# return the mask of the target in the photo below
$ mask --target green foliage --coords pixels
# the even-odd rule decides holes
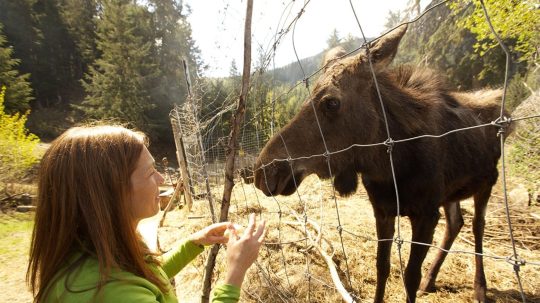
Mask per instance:
[[[0,22],[0,87],[7,87],[6,93],[5,112],[11,114],[17,112],[23,112],[29,109],[29,102],[33,99],[32,94],[32,90],[28,81],[30,74],[20,74],[16,68],[20,63],[20,59],[13,59],[13,49],[5,44],[7,44],[6,38],[2,33],[2,25]]]
[[[528,97],[531,93],[527,87],[525,83],[525,78],[520,75],[516,75],[510,82],[507,89],[506,100],[506,109],[511,112],[520,105],[520,103]]]
[[[61,107],[37,107],[33,109],[28,117],[27,126],[30,131],[38,136],[42,141],[51,141],[62,134],[67,129],[73,126],[75,119],[72,115],[73,113]]]
[[[14,49],[14,56],[22,60],[19,69],[22,73],[30,73],[36,100],[36,105],[48,107],[53,106],[65,106],[75,96],[81,93],[82,88],[79,82],[82,73],[77,71],[80,66],[80,62],[73,38],[66,24],[62,18],[59,8],[59,0],[23,0],[19,1],[0,1],[0,21],[5,25],[4,29],[7,39]]]
[[[224,137],[228,135],[231,129],[230,126],[232,115],[232,110],[225,110],[227,109],[234,108],[230,105],[237,103],[239,88],[236,84],[236,79],[230,78],[202,78],[195,87],[196,89],[195,95],[200,96],[200,103],[201,107],[199,115],[199,119],[206,122],[217,115],[218,119],[213,120],[205,127],[208,129],[212,129],[213,131],[205,136],[213,137],[208,140],[215,141],[220,137]]]
[[[305,86],[300,85],[295,87],[291,92],[289,86],[283,85],[284,86],[275,87],[273,94],[277,96],[282,96],[275,101],[275,105],[274,118],[276,127],[279,128],[285,126],[294,116],[299,110],[304,101],[308,98],[309,93]]]
[[[97,46],[102,55],[91,68],[84,86],[88,94],[79,109],[83,110],[87,117],[97,119],[114,119],[131,123],[141,130],[150,131],[146,112],[155,107],[150,96],[150,90],[156,86],[157,72],[155,57],[155,48],[147,37],[152,37],[151,16],[143,8],[128,1],[107,0],[103,2],[104,13],[98,25],[98,42]]]
[[[4,105],[5,87],[3,87],[0,93],[0,125],[3,125],[0,129],[0,182],[8,183],[24,176],[38,160],[35,150],[39,141],[38,137],[28,132],[25,126],[27,120],[28,112],[24,114],[16,113],[12,115],[6,114]]]
[[[190,78],[194,84],[202,72],[201,65],[200,53],[191,36],[192,32],[190,24],[186,20],[181,1],[169,0],[149,0],[146,8],[152,19],[153,32],[148,33],[152,36],[146,37],[147,41],[157,41],[154,45],[156,68],[156,85],[149,91],[151,103],[155,104],[155,108],[148,112],[149,125],[157,139],[162,142],[172,142],[171,130],[168,115],[175,104],[182,103],[187,95],[187,87],[183,65],[183,59],[187,64]]]
[[[74,47],[71,51],[74,58],[72,66],[73,70],[73,76],[77,79],[82,79],[84,73],[88,71],[88,66],[91,65],[98,55],[96,41],[97,41],[96,30],[96,16],[98,12],[98,0],[58,0],[57,6],[60,13],[61,20],[64,23],[69,34],[72,38]]]
[[[12,260],[12,258],[20,258],[23,256],[27,256],[34,222],[34,213],[31,212],[27,213],[22,213],[14,212],[7,214],[2,214],[2,219],[0,223],[0,240],[2,244],[0,248],[0,255],[4,258]]]
[[[277,81],[271,77],[271,73],[265,73],[260,70],[252,77],[251,87],[248,96],[242,128],[242,135],[257,133],[257,139],[261,147],[270,137],[271,133],[270,129],[272,124],[276,130],[288,123],[294,115],[298,112],[299,108],[308,95],[308,91],[304,85],[299,85],[291,89],[291,85]],[[204,142],[218,142],[219,138],[227,137],[230,133],[233,114],[236,110],[236,106],[239,97],[240,85],[238,77],[230,77],[226,78],[203,78],[197,86],[198,90],[196,94],[200,96],[200,105],[202,106],[199,119],[203,122],[202,136]],[[208,160],[212,160],[214,155],[210,154]]]
[[[533,126],[527,126],[519,131],[521,138],[515,141],[510,158],[510,162],[512,165],[512,169],[519,175],[528,179],[532,182],[538,182],[540,179],[540,149],[537,148],[540,146],[540,130],[537,125],[533,130]]]
[[[33,8],[36,0],[22,0],[20,1],[0,1],[0,21],[3,25],[3,33],[7,39],[7,43],[12,47],[12,55],[20,60],[19,64],[16,68],[23,74],[32,74],[32,85],[36,97],[42,96],[42,88],[45,82],[39,82],[41,73],[37,72],[39,66],[36,58],[47,58],[39,53],[43,40],[43,35],[39,30],[36,23],[36,15]],[[9,90],[11,86],[7,86]],[[5,102],[10,102],[9,99]]]
[[[521,54],[518,60],[525,61],[539,60],[533,56],[538,53],[538,48],[540,45],[540,8],[537,1],[524,0],[520,1],[512,0],[484,0],[487,11],[494,28],[503,40],[507,42],[512,46],[514,51]],[[493,49],[499,47],[498,43],[488,24],[479,0],[474,0],[474,10],[467,18],[463,18],[457,23],[461,27],[470,30],[476,37],[478,41],[474,45],[475,51],[482,56]],[[469,1],[461,0],[450,3],[450,7],[455,11],[461,10],[463,6],[468,5]]]
[[[7,42],[12,48],[0,48],[0,59],[8,52],[22,61],[10,61],[10,71],[17,69],[30,81],[35,94],[35,102],[31,103],[33,113],[29,118],[29,126],[33,132],[44,136],[53,137],[76,121],[105,118],[128,121],[156,136],[156,141],[172,141],[170,125],[168,115],[174,104],[183,102],[187,93],[182,60],[187,60],[193,84],[203,70],[199,52],[191,35],[191,28],[181,0],[153,0],[143,1],[121,0],[21,0],[17,1],[0,1],[0,21],[5,25],[4,30]],[[24,93],[24,89],[16,89],[13,83],[7,82],[6,111],[10,111],[12,107],[9,102],[16,102],[12,92]],[[1,69],[9,65],[1,64]]]
[[[504,82],[505,62],[505,55],[501,47],[493,48],[481,55],[475,48],[479,41],[477,35],[459,25],[470,18],[476,9],[472,6],[463,5],[452,8],[441,6],[429,12],[421,23],[412,23],[399,48],[407,51],[398,51],[395,64],[405,63],[423,65],[441,72],[452,86],[460,90],[468,90],[489,87],[500,87]],[[510,79],[516,75],[523,75],[527,69],[526,61],[518,62],[519,53],[511,52],[511,58],[513,63],[509,72]],[[511,41],[504,41],[508,45],[513,45]]]
[[[519,177],[525,181],[527,187],[533,191],[540,190],[540,124],[540,119],[534,119],[523,120],[518,122],[516,129],[507,142],[511,143],[511,147],[508,159],[509,159],[510,169],[513,175]],[[540,96],[537,92],[524,101],[513,113],[513,117],[526,117],[540,114]]]

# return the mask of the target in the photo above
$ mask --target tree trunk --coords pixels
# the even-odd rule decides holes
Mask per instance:
[[[245,24],[244,43],[244,61],[241,92],[238,103],[236,112],[233,118],[233,124],[229,140],[225,170],[225,182],[220,214],[220,222],[228,221],[231,193],[234,186],[234,167],[236,155],[238,148],[238,133],[245,114],[245,103],[247,99],[250,77],[251,55],[251,24],[253,5],[253,0],[248,0],[247,4]],[[220,247],[219,245],[214,245],[211,250],[206,266],[203,291],[201,302],[205,303],[209,302],[212,278],[215,265],[215,261]]]

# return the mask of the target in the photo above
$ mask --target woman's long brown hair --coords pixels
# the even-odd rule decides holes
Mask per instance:
[[[30,252],[30,259],[27,271],[27,280],[35,296],[35,301],[39,302],[46,298],[47,289],[58,276],[59,271],[67,265],[66,261],[76,252],[84,252],[95,256],[99,262],[100,280],[97,285],[97,293],[106,282],[112,269],[117,268],[131,272],[150,281],[164,291],[168,288],[148,267],[144,259],[149,253],[136,229],[130,206],[130,179],[142,150],[147,143],[146,135],[118,126],[74,127],[64,133],[51,144],[41,161],[38,183],[38,199]],[[151,257],[152,261],[158,263],[155,258]]]

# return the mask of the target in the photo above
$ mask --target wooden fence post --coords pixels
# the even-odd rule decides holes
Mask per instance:
[[[191,211],[192,205],[192,198],[193,190],[188,168],[187,163],[184,146],[182,138],[182,132],[180,128],[176,129],[173,127],[173,130],[175,134],[174,138],[176,147],[176,154],[180,169],[182,178],[181,182],[183,182],[184,186],[184,194],[187,206],[189,211]],[[179,124],[180,123],[180,119],[178,111],[178,108],[176,108],[176,118]],[[173,126],[176,125],[172,123]]]
[[[225,170],[225,182],[220,214],[220,222],[228,221],[228,216],[231,196],[234,185],[234,171],[235,159],[238,148],[238,133],[245,114],[245,103],[247,99],[250,78],[251,56],[251,25],[253,6],[253,0],[247,0],[244,39],[244,62],[242,78],[242,84],[241,91],[236,112],[233,118],[232,128],[229,140]],[[204,279],[203,292],[201,298],[201,303],[209,303],[212,278],[215,265],[215,261],[220,247],[219,245],[214,245],[210,252],[205,270],[205,275]]]

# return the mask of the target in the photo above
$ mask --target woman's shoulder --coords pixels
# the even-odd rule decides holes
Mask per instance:
[[[68,266],[62,270],[51,286],[45,302],[74,302],[78,303],[89,302],[167,302],[171,294],[163,294],[159,288],[149,281],[130,272],[118,269],[113,269],[109,277],[97,295],[96,292],[100,277],[99,268],[99,263],[95,257],[85,257],[80,260],[76,266]]]

